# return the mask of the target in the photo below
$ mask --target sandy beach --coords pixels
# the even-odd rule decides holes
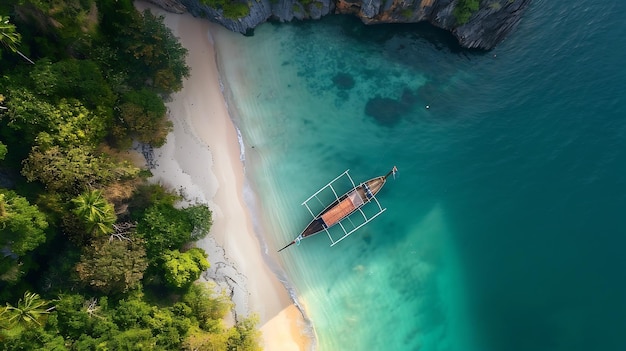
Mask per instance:
[[[204,277],[217,283],[231,295],[235,305],[234,318],[256,314],[260,320],[259,326],[263,336],[262,346],[267,350],[307,350],[311,348],[311,340],[304,333],[307,324],[284,287],[267,265],[258,239],[254,231],[253,224],[244,194],[247,185],[245,177],[237,131],[231,120],[221,91],[215,53],[210,32],[218,29],[207,21],[197,19],[188,14],[179,15],[170,13],[144,2],[136,2],[136,7],[141,10],[148,8],[156,14],[165,16],[165,23],[189,51],[187,62],[191,69],[191,77],[185,81],[183,89],[172,96],[167,106],[174,127],[163,147],[154,150],[153,180],[180,191],[191,202],[206,203],[213,212],[214,224],[208,237],[198,242],[198,246],[208,251],[211,267]]]

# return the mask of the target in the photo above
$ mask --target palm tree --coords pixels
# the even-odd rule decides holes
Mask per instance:
[[[27,57],[17,49],[21,41],[21,35],[16,32],[16,26],[9,22],[9,18],[7,17],[0,16],[0,42],[5,46],[11,51],[19,54],[23,58],[32,64],[35,63]]]
[[[102,191],[98,190],[89,190],[72,200],[75,207],[73,212],[87,227],[90,234],[103,235],[114,233],[114,225],[117,219],[114,211],[114,207],[103,197]]]
[[[20,298],[17,304],[17,307],[12,306],[8,303],[0,314],[0,319],[9,326],[15,326],[26,327],[34,325],[41,326],[41,322],[40,321],[44,315],[49,313],[54,307],[45,308],[49,305],[49,301],[44,300],[37,294],[26,291],[23,298]]]

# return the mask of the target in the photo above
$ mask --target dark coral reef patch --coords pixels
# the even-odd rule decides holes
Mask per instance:
[[[349,74],[345,73],[339,73],[334,76],[332,80],[334,84],[338,89],[343,90],[348,90],[352,89],[355,85],[355,81],[353,77]]]
[[[374,118],[379,125],[388,126],[392,126],[396,124],[401,120],[403,116],[407,114],[416,103],[418,99],[414,93],[408,89],[404,89],[399,100],[377,96],[368,100],[365,107],[365,114]]]

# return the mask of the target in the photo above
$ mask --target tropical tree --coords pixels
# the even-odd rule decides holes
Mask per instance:
[[[175,208],[171,202],[154,204],[146,210],[143,216],[139,221],[137,227],[137,233],[146,240],[146,246],[148,255],[153,263],[167,250],[176,250],[181,248],[181,246],[190,240],[193,227],[192,223],[187,214],[183,210]]]
[[[55,106],[40,98],[24,87],[15,87],[7,86],[6,104],[7,112],[1,115],[4,124],[9,128],[15,131],[19,131],[23,140],[31,144],[39,132],[44,131],[49,131],[60,124],[60,121],[54,121],[55,111]]]
[[[183,79],[189,76],[190,71],[185,61],[187,51],[163,22],[164,16],[156,16],[147,10],[140,14],[134,11],[130,14],[131,20],[127,23],[118,23],[113,40],[117,43],[119,50],[125,54],[122,58],[123,63],[136,87],[146,86],[146,74],[150,79],[151,87],[159,92],[168,93],[181,90]]]
[[[35,63],[27,57],[17,49],[21,41],[21,35],[16,31],[16,27],[10,22],[8,17],[0,16],[0,43],[11,51],[19,54],[23,58],[32,64]]]
[[[262,351],[262,349],[259,344],[259,341],[261,337],[261,333],[256,327],[259,321],[257,316],[254,315],[237,323],[234,327],[229,330],[228,350]]]
[[[29,252],[35,249],[46,240],[45,230],[49,226],[45,216],[38,207],[29,203],[27,199],[12,191],[4,189],[0,189],[0,252],[0,281],[6,282],[11,284],[17,282],[19,278],[26,269],[22,258]]]
[[[125,129],[125,133],[116,133],[121,135],[115,135],[119,139],[129,138],[132,137],[144,143],[159,147],[165,143],[167,135],[171,129],[172,125],[166,118],[166,108],[161,98],[154,92],[144,88],[137,91],[131,91],[123,96],[123,103],[119,106],[121,127]]]
[[[206,252],[200,248],[193,248],[183,253],[177,250],[170,251],[163,254],[163,268],[166,281],[170,286],[177,288],[185,288],[191,286],[192,283],[198,279],[203,271],[209,268],[209,264]]]
[[[86,107],[92,110],[98,106],[102,106],[110,110],[115,104],[116,97],[107,83],[97,63],[92,60],[88,59],[79,60],[75,59],[67,59],[52,63],[48,58],[37,61],[37,66],[31,69],[28,73],[33,85],[33,91],[38,94],[56,100],[63,98],[72,98],[80,100]]]
[[[101,239],[91,244],[91,246],[85,249],[80,261],[75,267],[80,279],[85,285],[102,292],[106,294],[115,293],[123,293],[137,287],[143,276],[145,270],[148,264],[146,259],[145,250],[141,244],[128,240],[115,240]]]
[[[214,292],[208,283],[199,283],[192,284],[182,298],[183,302],[192,309],[193,314],[199,323],[199,326],[202,330],[212,332],[220,331],[223,327],[221,320],[224,316],[233,306],[233,304],[226,295],[221,295],[215,296]]]
[[[92,147],[86,146],[77,146],[69,149],[56,146],[45,148],[35,146],[31,151],[27,159],[23,161],[22,175],[29,181],[41,181],[49,190],[64,192],[68,194],[76,194],[91,188],[108,184],[117,181],[135,178],[139,173],[139,169],[126,162],[117,162],[104,155],[95,155]]]
[[[45,230],[48,226],[45,215],[39,211],[38,207],[29,203],[27,199],[12,191],[0,189],[0,247],[4,250],[8,250],[11,254],[21,256],[35,248],[45,241]]]
[[[73,98],[61,99],[55,103],[51,103],[46,99],[30,90],[21,87],[15,88],[9,86],[7,104],[8,112],[1,118],[6,120],[6,125],[16,131],[21,131],[27,142],[32,143],[36,141],[38,145],[56,145],[68,147],[87,145],[96,145],[105,137],[108,120],[107,112],[102,109],[89,110],[78,100]],[[48,84],[54,85],[62,84],[56,81],[52,81]]]
[[[115,231],[113,226],[117,220],[113,206],[105,199],[101,190],[89,190],[71,200],[74,206],[73,212],[84,225],[89,233],[96,236],[112,234]]]
[[[191,240],[198,240],[202,238],[208,234],[212,225],[212,213],[206,205],[198,204],[193,206],[188,207],[183,210],[188,216],[193,226],[193,229],[191,235]]]
[[[50,302],[42,299],[38,294],[26,291],[23,298],[19,298],[17,305],[14,307],[8,303],[0,315],[4,322],[10,326],[28,327],[35,326],[41,326],[43,317],[49,313],[54,307],[48,307]]]

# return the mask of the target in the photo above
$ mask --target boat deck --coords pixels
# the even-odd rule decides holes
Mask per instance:
[[[364,204],[362,193],[364,193],[360,186],[358,189],[352,192],[346,196],[346,198],[341,201],[335,206],[321,216],[322,219],[327,227],[331,227],[332,226],[353,212],[358,208]]]

